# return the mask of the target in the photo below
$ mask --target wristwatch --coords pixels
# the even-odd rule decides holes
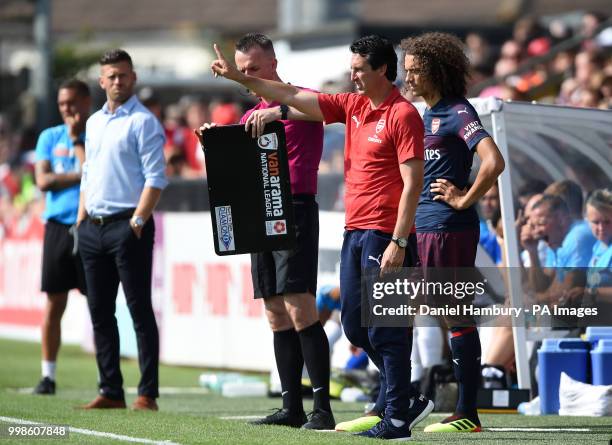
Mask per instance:
[[[408,244],[408,242],[407,238],[402,238],[393,236],[391,239],[391,241],[395,243],[401,248],[406,248]]]
[[[287,105],[283,104],[280,105],[281,116],[281,120],[287,120],[288,118],[289,107]]]
[[[142,228],[144,225],[144,219],[140,216],[136,216],[136,215],[131,218],[131,225],[135,228]]]

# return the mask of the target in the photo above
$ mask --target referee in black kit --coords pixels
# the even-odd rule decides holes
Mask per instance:
[[[165,165],[163,153],[164,133],[157,119],[141,104],[133,93],[136,77],[130,56],[124,50],[113,50],[102,56],[99,84],[106,91],[107,102],[87,121],[85,146],[87,158],[83,169],[79,210],[77,222],[80,248],[88,289],[88,301],[93,327],[99,378],[99,396],[82,408],[89,409],[126,407],[119,361],[119,337],[115,311],[115,303],[119,282],[121,282],[136,333],[141,377],[138,387],[138,396],[132,408],[142,410],[157,410],[159,353],[159,337],[151,301],[151,285],[154,231],[152,213],[167,182],[164,171]]]
[[[296,247],[290,250],[251,253],[251,273],[255,298],[263,298],[267,318],[273,334],[273,346],[282,389],[282,408],[269,415],[251,422],[256,425],[275,425],[317,430],[332,430],[336,426],[330,403],[329,390],[330,368],[329,343],[316,311],[315,299],[317,278],[319,225],[318,206],[315,197],[317,190],[317,174],[323,148],[323,128],[321,123],[287,118],[288,108],[261,96],[259,103],[245,114],[239,122],[246,125],[253,137],[262,118],[261,112],[273,113],[284,125],[296,230]],[[260,78],[281,81],[277,71],[277,61],[272,41],[264,34],[250,33],[240,38],[235,44],[235,60],[239,70],[247,74]],[[313,387],[313,410],[308,418],[304,411],[302,397],[301,378],[305,364]],[[216,124],[204,124],[199,130],[200,134]]]

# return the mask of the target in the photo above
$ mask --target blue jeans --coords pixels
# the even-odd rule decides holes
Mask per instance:
[[[362,327],[362,304],[362,278],[366,269],[371,272],[374,268],[379,268],[383,253],[390,243],[391,235],[377,230],[349,230],[345,232],[341,255],[340,278],[341,300],[341,319],[345,335],[352,344],[365,350],[368,356],[379,369],[381,376],[381,391],[385,391],[385,417],[400,419],[406,418],[410,398],[417,394],[411,383],[411,366],[410,359],[412,347],[412,327]],[[404,261],[404,267],[417,266],[416,238],[411,234]]]

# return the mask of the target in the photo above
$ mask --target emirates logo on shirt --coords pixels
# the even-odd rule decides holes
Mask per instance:
[[[435,118],[432,120],[431,129],[432,134],[436,134],[439,129],[440,125],[440,118]]]

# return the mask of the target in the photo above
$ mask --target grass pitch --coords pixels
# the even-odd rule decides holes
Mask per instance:
[[[0,437],[0,445],[32,443],[75,444],[141,443],[170,442],[180,444],[254,444],[278,445],[299,444],[356,444],[383,443],[340,433],[313,432],[281,427],[255,427],[247,424],[247,417],[267,414],[281,402],[277,399],[255,398],[228,399],[215,394],[194,394],[184,393],[162,394],[159,400],[160,412],[136,412],[129,410],[85,411],[74,409],[96,397],[96,369],[94,357],[84,353],[77,347],[66,346],[62,348],[58,363],[58,388],[56,396],[33,396],[23,389],[33,387],[40,378],[40,353],[38,344],[0,340],[0,419],[0,428],[5,428],[9,419],[18,419],[43,423],[69,425],[72,429],[67,439],[15,439]],[[434,444],[500,444],[509,445],[530,443],[545,444],[609,444],[612,439],[612,418],[593,418],[548,416],[530,417],[504,414],[480,415],[485,431],[477,434],[424,434],[423,426],[438,420],[443,416],[433,413],[413,430],[413,443]],[[196,388],[201,369],[162,366],[160,370],[160,386],[176,388]],[[333,408],[337,422],[360,416],[363,407],[360,403],[333,402]],[[124,359],[122,367],[126,388],[135,387],[139,377],[137,362]],[[126,402],[131,403],[136,395],[128,393]],[[305,399],[305,407],[308,412],[312,402]],[[110,433],[117,436],[99,436],[104,433]],[[491,431],[498,428],[512,431]]]

